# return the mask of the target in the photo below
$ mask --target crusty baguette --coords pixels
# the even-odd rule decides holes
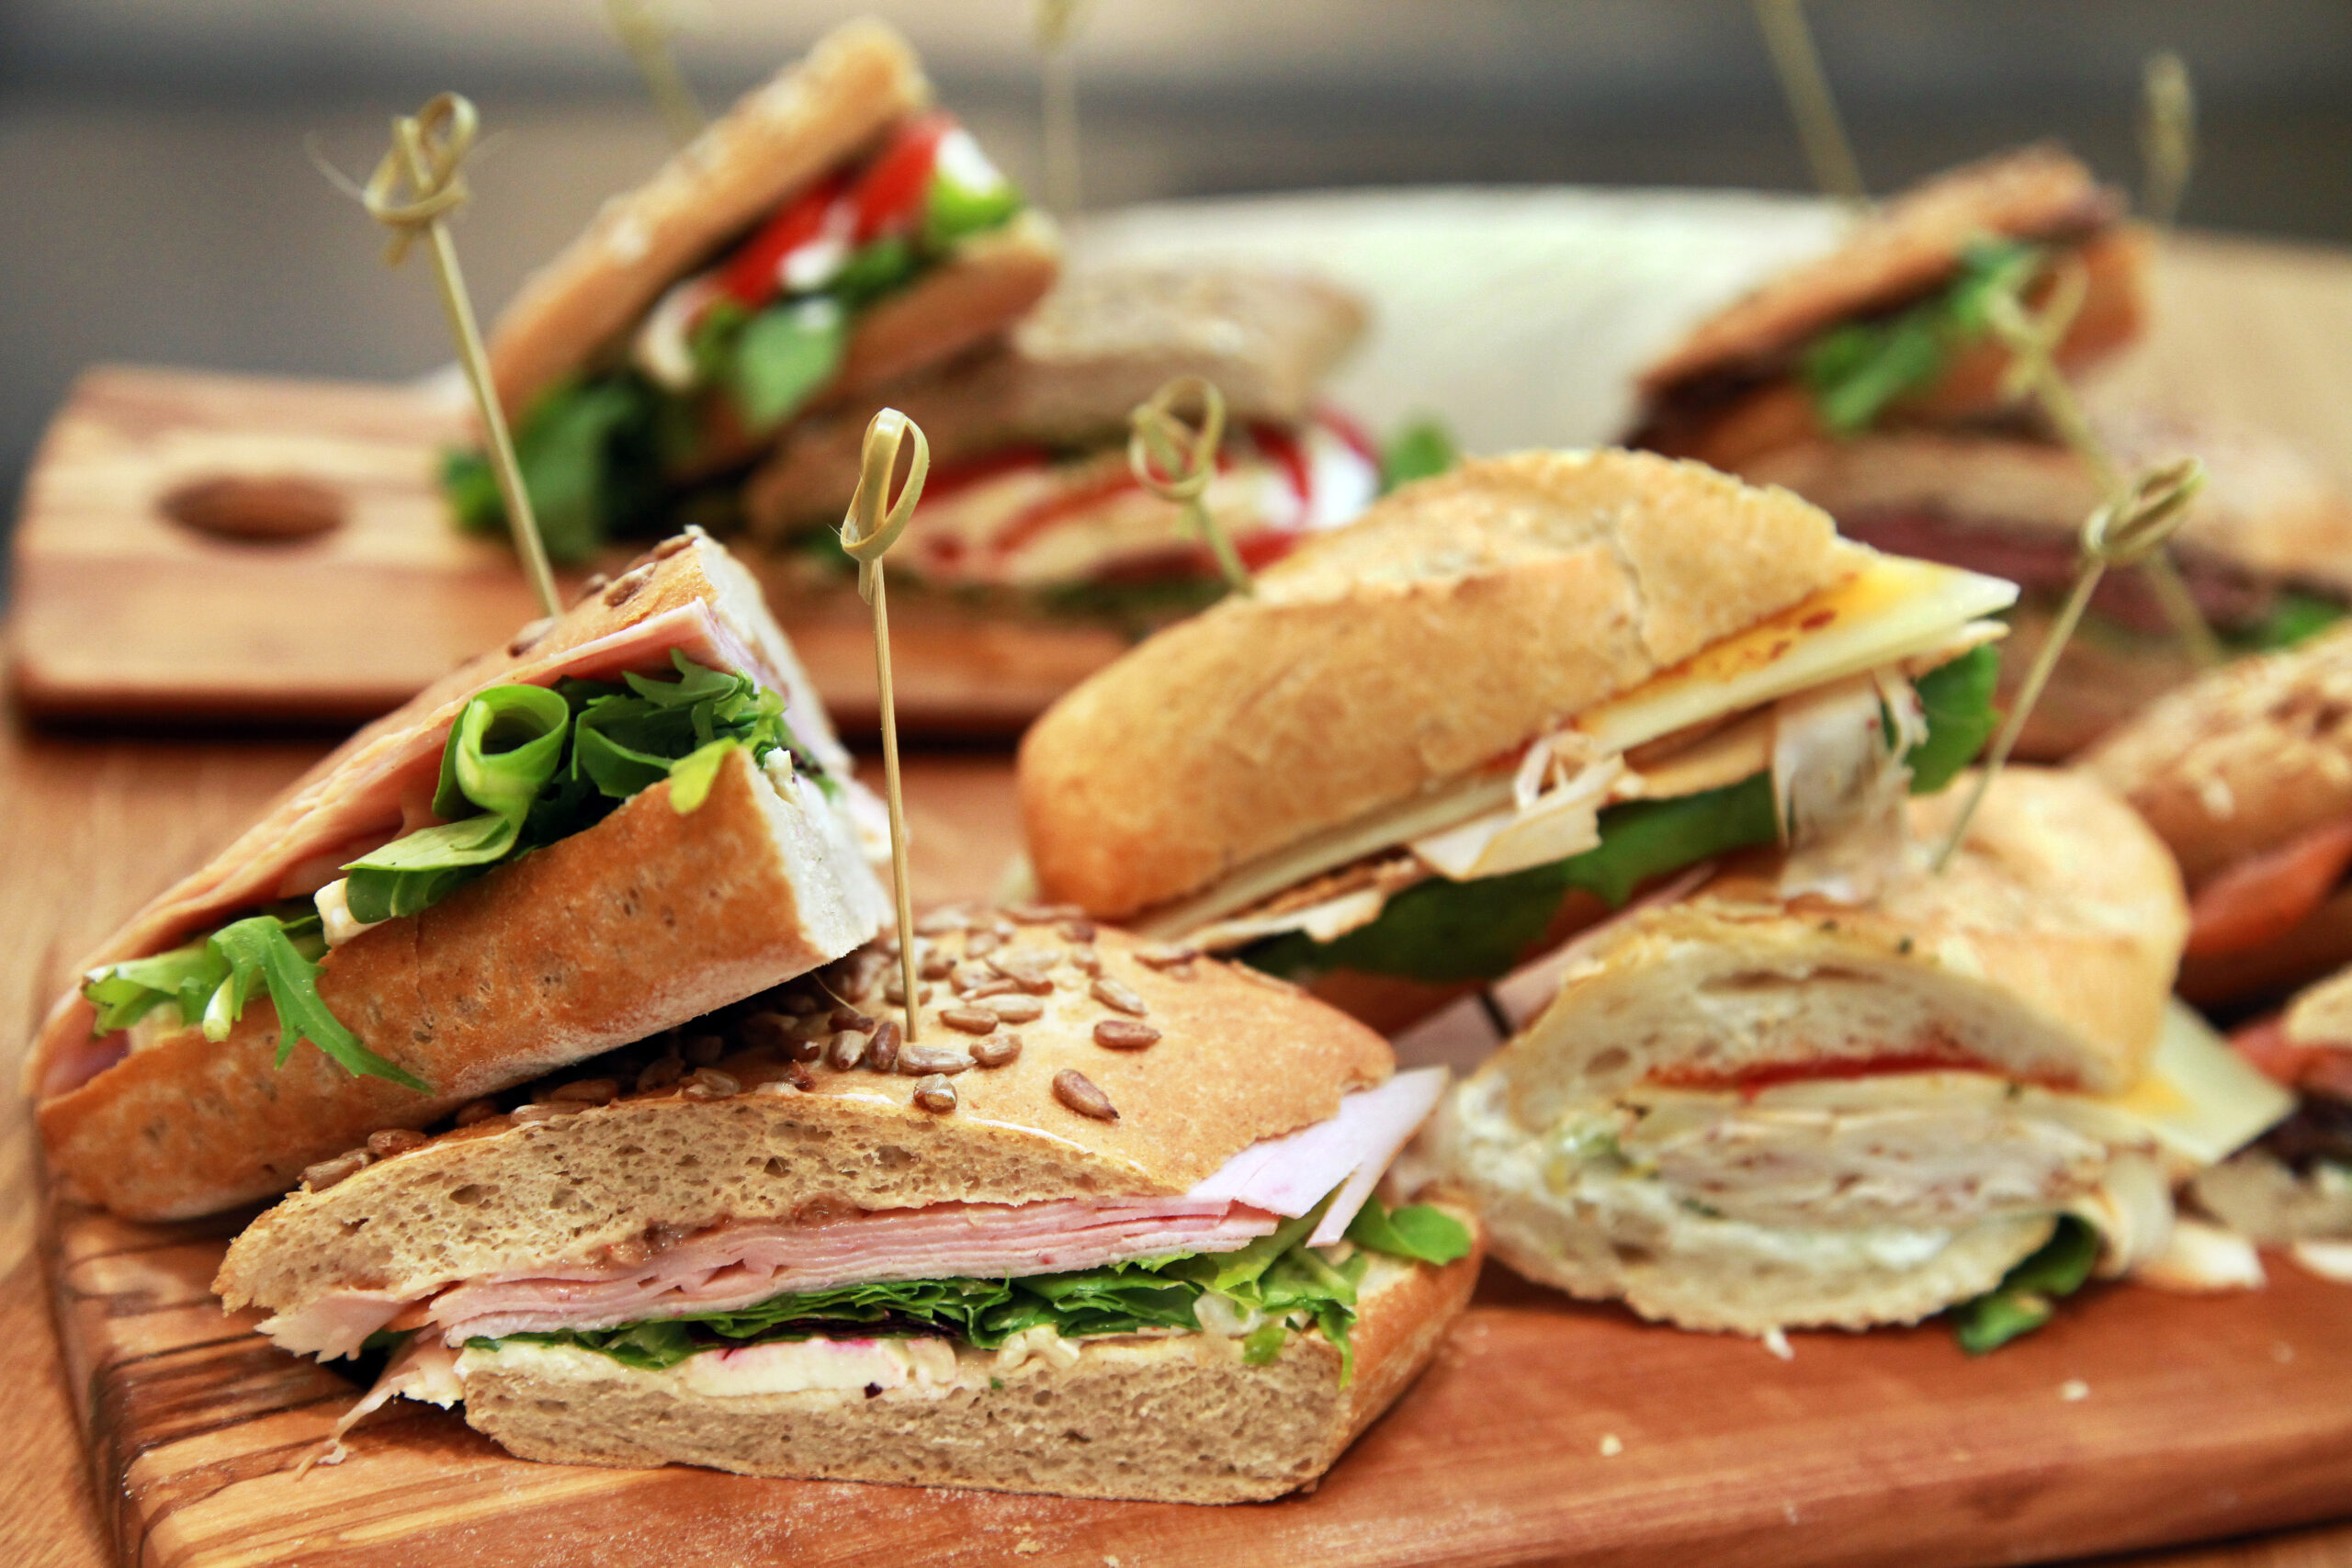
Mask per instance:
[[[130,1218],[179,1219],[285,1192],[310,1164],[355,1146],[378,1129],[424,1127],[467,1100],[694,1018],[833,959],[871,936],[888,917],[887,902],[840,819],[807,783],[786,799],[739,750],[723,763],[707,800],[690,815],[673,809],[667,783],[642,791],[597,825],[496,870],[419,915],[368,930],[322,962],[320,996],[370,1049],[417,1074],[434,1091],[423,1095],[374,1077],[354,1077],[307,1043],[277,1068],[278,1020],[267,998],[255,998],[223,1043],[184,1029],[40,1105],[37,1117],[54,1168],[83,1194]]]
[[[840,409],[797,421],[747,487],[746,503],[754,533],[773,538],[817,522],[837,522],[856,483],[864,426],[876,403],[897,407],[922,425],[936,462],[946,465],[1016,444],[1068,445],[1124,436],[1127,412],[1171,378],[1198,374],[1219,387],[1231,420],[1296,423],[1307,415],[1317,385],[1363,330],[1363,302],[1338,286],[1305,274],[1238,268],[1125,266],[1090,269],[1066,276],[1012,332],[1004,347],[872,388]]]
[[[2021,1080],[2107,1095],[2136,1082],[2153,1052],[2187,927],[2186,903],[2169,854],[2127,807],[2094,782],[2065,773],[2014,767],[2002,774],[1973,819],[1964,846],[1943,874],[1905,875],[1869,905],[1850,907],[1775,894],[1772,863],[1730,871],[1690,897],[1645,908],[1593,935],[1552,1002],[1505,1052],[1516,1110],[1530,1125],[1546,1125],[1569,1100],[1618,1093],[1656,1072],[1700,1067],[1724,1077],[1776,1066],[1939,1053]],[[1909,803],[1917,842],[1938,845],[1971,789],[1967,774],[1948,790]]]
[[[888,128],[928,105],[932,91],[910,46],[893,28],[864,18],[842,26],[820,41],[808,55],[739,102],[641,187],[607,202],[584,233],[529,279],[496,321],[489,345],[494,382],[510,418],[517,417],[540,392],[596,357],[675,281],[793,194],[876,140]]]
[[[879,299],[857,315],[839,375],[826,397],[830,403],[850,399],[865,411],[858,416],[860,433],[874,411],[862,394],[921,367],[951,357],[1011,324],[1030,310],[1052,287],[1059,268],[1058,237],[1050,219],[1028,209],[1002,227],[969,236],[907,288]]]
[[[2081,766],[2128,798],[2172,849],[2192,889],[2245,857],[2275,848],[2313,828],[2352,815],[2352,627],[2342,626],[2281,653],[2234,661],[2162,698],[2086,753]]]
[[[1783,491],[1751,489],[1700,467],[1630,452],[1530,453],[1471,462],[1451,474],[1407,487],[1259,575],[1256,591],[1160,633],[1062,698],[1026,736],[1020,753],[1020,795],[1031,857],[1046,894],[1117,919],[1207,885],[1236,865],[1505,755],[1548,728],[1817,590],[1850,559],[1826,514]]]
[[[1639,385],[1645,400],[1656,400],[1681,383],[1754,367],[1774,365],[1827,325],[1895,306],[1935,288],[1954,274],[1967,243],[1981,235],[2032,240],[2081,237],[2116,221],[2124,209],[2120,194],[2099,186],[2086,166],[2053,144],[2035,145],[1955,169],[1916,187],[1857,226],[1829,253],[1773,277],[1700,324],[1688,338],[1641,373]]]
[[[1069,960],[1052,926],[1024,927],[1009,950],[1057,958],[1041,1018],[1010,1026],[1023,1046],[1011,1065],[956,1075],[957,1110],[943,1116],[914,1107],[915,1077],[815,1065],[809,1092],[753,1092],[788,1070],[770,1051],[721,1063],[748,1091],[723,1100],[694,1100],[672,1084],[550,1122],[519,1125],[503,1116],[455,1131],[319,1191],[296,1193],[258,1220],[233,1244],[216,1286],[232,1303],[257,1302],[281,1313],[354,1284],[418,1295],[450,1280],[592,1261],[651,1229],[790,1217],[818,1200],[877,1210],[950,1202],[1023,1203],[1089,1195],[1183,1193],[1248,1145],[1331,1117],[1344,1091],[1385,1082],[1394,1064],[1386,1044],[1368,1029],[1276,982],[1208,958],[1164,968],[1138,961],[1144,945],[1109,930],[1093,939],[1102,977],[1138,998],[1161,1038],[1144,1050],[1106,1050],[1091,1032],[1100,1021],[1124,1017],[1094,994],[1092,975]],[[887,1017],[878,970],[869,961],[799,983],[830,1010],[832,995]],[[1055,1096],[1055,1077],[1075,1068],[1109,1096],[1116,1122],[1083,1117]],[[922,1043],[933,1047],[973,1040],[941,1021],[959,998],[944,981],[922,1011]],[[970,933],[951,931],[927,940],[950,957],[961,955]]]
[[[1340,1353],[1317,1333],[1292,1333],[1272,1364],[1247,1366],[1238,1341],[1206,1334],[1087,1339],[1066,1368],[1037,1356],[1001,1368],[996,1353],[958,1348],[956,1384],[948,1391],[713,1395],[686,1389],[677,1371],[646,1372],[583,1349],[525,1346],[462,1353],[467,1421],[526,1460],[637,1468],[680,1461],[752,1474],[1201,1504],[1271,1499],[1315,1481],[1423,1369],[1471,1292],[1480,1259],[1477,1251],[1441,1269],[1377,1258],[1357,1308],[1352,1382],[1341,1387]]]

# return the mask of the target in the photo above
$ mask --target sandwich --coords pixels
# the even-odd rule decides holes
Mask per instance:
[[[722,525],[740,515],[742,474],[797,416],[956,354],[1004,331],[1050,288],[1058,266],[1057,237],[955,119],[932,108],[932,89],[906,40],[879,22],[861,19],[834,29],[801,61],[740,101],[640,188],[608,202],[579,239],[529,279],[495,323],[488,346],[494,388],[513,429],[525,479],[549,552],[558,561],[582,559],[607,538],[659,535],[687,520]],[[449,460],[445,485],[461,525],[503,533],[503,507],[487,461],[468,452]]]
[[[2086,751],[2079,765],[2129,799],[2177,856],[2189,892],[2191,921],[2180,979],[2180,994],[2201,1006],[2244,1013],[2352,963],[2352,630],[2339,626],[2289,650],[2234,660],[2162,697]]]
[[[2030,307],[2044,303],[2062,273],[2080,269],[2083,300],[2052,356],[2071,375],[2103,360],[2139,334],[2145,314],[2148,238],[2124,221],[2125,200],[2060,148],[2039,145],[1951,171],[1902,196],[1854,227],[1830,252],[1773,277],[1708,319],[1639,376],[1640,410],[1631,444],[1743,474],[1758,456],[1793,445],[1899,430],[1996,429],[2046,438],[2033,416],[2002,393],[2009,355],[1992,336],[1987,303],[1997,290],[2020,290]]]
[[[261,1330],[288,1350],[327,1357],[390,1352],[377,1386],[337,1430],[396,1394],[465,1406],[465,1420],[524,1459],[629,1468],[681,1462],[758,1474],[1204,1503],[1271,1497],[1313,1482],[1421,1370],[1469,1293],[1480,1259],[1474,1221],[1442,1205],[1388,1209],[1374,1190],[1385,1168],[1443,1092],[1442,1069],[1400,1074],[1378,1036],[1306,997],[1216,960],[1182,958],[1056,909],[936,910],[922,921],[917,1041],[889,1006],[899,967],[887,942],[692,1025],[461,1109],[449,1129],[289,1196],[234,1240],[215,1286],[231,1309],[266,1308]]]
[[[179,1219],[284,1193],[316,1162],[428,1125],[481,1096],[678,1024],[835,959],[874,936],[889,908],[867,859],[875,811],[754,581],[715,541],[687,534],[664,542],[608,582],[596,581],[565,615],[529,625],[503,648],[473,660],[334,750],[215,858],[158,896],[99,947],[45,1018],[25,1079],[52,1167],[76,1193],[134,1219]]]
[[[2044,145],[1968,166],[1930,181],[1858,226],[1832,251],[1770,281],[1707,321],[1642,376],[1635,445],[1700,459],[1756,483],[1782,485],[1831,512],[1844,536],[1889,551],[2004,576],[2022,587],[2004,650],[2000,701],[2010,702],[2046,636],[2078,568],[2080,528],[2104,497],[2098,478],[2033,406],[2002,395],[2007,352],[1992,338],[1987,299],[2012,289],[2038,307],[2067,271],[2079,271],[2084,300],[2053,355],[2070,376],[2094,368],[2137,338],[2146,315],[2148,241],[2122,219],[2124,202],[2072,157]],[[2202,616],[2227,646],[2241,651],[2287,646],[2339,616],[2352,592],[2352,501],[2305,454],[2270,435],[2218,423],[2115,409],[2094,420],[2096,435],[2126,474],[2189,454],[2203,459],[2209,480],[2170,550]],[[2018,739],[2018,756],[2065,758],[2196,669],[2142,572],[2109,573]]]
[[[1387,1026],[1426,1010],[1451,987],[1491,980],[1601,915],[1734,849],[1788,840],[1802,850],[1797,874],[1860,888],[1883,870],[1905,792],[1939,789],[1987,738],[1997,615],[2016,595],[2008,583],[1842,542],[1826,513],[1795,497],[1654,455],[1603,451],[1487,457],[1395,491],[1352,524],[1313,538],[1258,576],[1255,590],[1156,635],[1063,697],[1023,739],[1018,783],[1028,854],[1040,894],[1181,946],[1233,953]]]
[[[1556,995],[1537,1017],[1453,1093],[1430,1135],[1435,1167],[1483,1215],[1496,1256],[1531,1280],[1689,1328],[1768,1337],[1788,1327],[1867,1328],[1959,1308],[1962,1344],[1982,1350],[2047,1317],[2051,1299],[2097,1271],[2118,1276],[2163,1253],[2172,1221],[2171,1188],[2283,1116],[2286,1099],[2166,995],[2188,922],[2178,874],[2163,845],[2120,800],[2077,774],[2013,768],[1997,779],[1945,872],[1928,872],[1926,851],[1949,832],[1962,790],[1910,803],[1913,871],[1861,904],[1788,893],[1770,855],[1734,861],[1700,890],[1632,912],[1569,949]]]
[[[1748,460],[1743,477],[1795,490],[1833,513],[1843,535],[1882,548],[1994,573],[2019,582],[2023,592],[2005,644],[2000,701],[2007,704],[2045,638],[2079,566],[2081,525],[2105,497],[2084,459],[2057,444],[1973,433],[1905,431],[1790,446]],[[2207,479],[2168,549],[2202,617],[2228,650],[2244,653],[2290,647],[2340,619],[2352,597],[2352,500],[2301,449],[2270,434],[2219,422],[2119,412],[2094,420],[2102,441],[2120,469],[2133,474],[2188,455],[2202,461]],[[2198,671],[2143,572],[2107,574],[2018,740],[2018,755],[2047,760],[2070,756]]]
[[[2297,1249],[2352,1242],[2352,971],[2346,969],[2298,994],[2282,1013],[2248,1024],[2233,1034],[2231,1043],[2243,1057],[2295,1095],[2295,1110],[2253,1145],[2198,1177],[2191,1190],[2198,1205],[2239,1234],[2262,1246]]]
[[[1381,458],[1351,421],[1317,402],[1317,388],[1363,330],[1365,308],[1352,294],[1311,275],[1241,268],[1121,265],[1069,275],[1004,340],[796,424],[754,474],[745,493],[751,534],[807,565],[806,577],[838,579],[845,570],[830,540],[857,481],[865,417],[882,403],[906,411],[928,433],[934,465],[892,565],[915,581],[999,613],[1089,614],[1146,626],[1211,602],[1226,589],[1205,544],[1183,531],[1178,506],[1148,491],[1128,467],[1129,412],[1177,377],[1200,377],[1218,388],[1228,415],[1217,468],[1203,500],[1247,566],[1262,568],[1312,533],[1349,520],[1381,489]]]

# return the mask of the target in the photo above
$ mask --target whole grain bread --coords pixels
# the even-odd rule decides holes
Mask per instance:
[[[743,98],[674,156],[643,186],[608,201],[581,237],[529,278],[496,321],[488,344],[497,392],[510,418],[518,417],[540,392],[596,358],[673,283],[801,188],[877,141],[887,130],[928,105],[932,90],[910,47],[898,32],[876,20],[860,19],[837,28],[799,61]]]
[[[1701,467],[1632,452],[1531,453],[1480,460],[1396,491],[1351,525],[1318,536],[1258,576],[1256,590],[1157,635],[1061,698],[1029,732],[1020,750],[1019,789],[1030,854],[1045,893],[1115,919],[1205,886],[1237,865],[1500,758],[1555,724],[1816,591],[1850,559],[1826,514],[1784,491],[1751,489]]]
[[[1023,975],[1030,987],[963,998],[989,969],[971,943],[998,917],[975,915],[976,925],[925,939],[939,960],[965,969],[962,985],[935,981],[921,1011],[920,1045],[966,1051],[979,1038],[1021,1042],[1009,1065],[955,1071],[956,1110],[944,1114],[919,1108],[913,1074],[787,1062],[770,1049],[732,1055],[718,1064],[741,1091],[714,1100],[672,1080],[549,1122],[494,1117],[368,1168],[322,1190],[296,1193],[258,1219],[232,1246],[216,1286],[227,1299],[290,1312],[337,1288],[389,1289],[411,1298],[454,1280],[591,1262],[656,1227],[686,1232],[721,1222],[784,1219],[822,1205],[895,1210],[944,1202],[1024,1203],[1094,1196],[1182,1194],[1250,1145],[1331,1117],[1343,1093],[1386,1080],[1394,1057],[1377,1034],[1280,982],[1207,958],[1164,963],[1161,950],[1110,930],[1069,944],[1047,924],[1028,926],[984,957]],[[872,952],[800,983],[787,993],[888,1018],[885,967]],[[1081,1114],[1056,1086],[1065,1070],[1080,1073],[1109,1100],[1114,1120]],[[1139,1048],[1108,1048],[1096,1033],[1104,1023],[1139,1025],[1158,1036]],[[998,1026],[989,1010],[1016,997],[1037,1003],[1038,1016]],[[987,1027],[985,1038],[948,1021],[957,1016]]]
[[[706,801],[688,815],[673,808],[667,782],[644,789],[599,824],[499,868],[418,915],[372,928],[326,955],[319,995],[368,1048],[425,1080],[429,1094],[349,1074],[312,1046],[300,1043],[280,1067],[278,1017],[266,997],[253,999],[224,1042],[184,1028],[38,1106],[38,1122],[53,1168],[79,1194],[133,1219],[179,1219],[284,1193],[310,1165],[348,1150],[379,1129],[425,1127],[464,1102],[694,1018],[834,959],[871,937],[888,918],[888,903],[842,820],[806,780],[780,791],[739,749],[723,762]]]
[[[690,1390],[677,1371],[646,1372],[592,1352],[550,1346],[466,1350],[459,1359],[468,1422],[524,1459],[642,1469],[677,1461],[752,1474],[1183,1503],[1230,1503],[1274,1497],[1315,1482],[1423,1369],[1470,1294],[1480,1259],[1477,1252],[1441,1269],[1376,1258],[1359,1299],[1351,1381],[1343,1382],[1340,1352],[1317,1332],[1292,1332],[1272,1363],[1247,1365],[1238,1341],[1204,1333],[1080,1340],[1066,1367],[1040,1356],[1006,1365],[994,1354],[959,1346],[956,1382],[946,1390],[715,1395]]]
[[[875,405],[896,406],[924,428],[934,461],[945,466],[1015,445],[1067,446],[1124,438],[1127,413],[1171,378],[1197,374],[1219,387],[1232,421],[1295,423],[1306,416],[1318,384],[1362,333],[1367,310],[1354,294],[1310,275],[1260,269],[1131,265],[1084,270],[1064,276],[996,351],[977,354],[879,386],[830,412],[797,420],[747,486],[746,505],[754,533],[775,538],[820,522],[837,523],[856,486],[864,426]]]
[[[2177,857],[2189,886],[2196,889],[2233,864],[2352,813],[2352,626],[2329,630],[2290,650],[2229,663],[2175,691],[2105,738],[2083,758],[2080,766],[2130,800]]]

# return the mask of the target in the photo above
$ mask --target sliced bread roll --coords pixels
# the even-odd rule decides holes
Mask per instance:
[[[2161,1238],[2170,1216],[2162,1168],[2143,1133],[2091,1103],[2135,1083],[2153,1053],[2187,919],[2177,874],[2159,841],[2111,795],[2076,776],[2017,769],[2002,775],[1945,874],[1919,873],[1860,908],[1778,894],[1769,865],[1732,871],[1690,898],[1639,909],[1577,943],[1555,1000],[1450,1099],[1432,1138],[1441,1165],[1486,1218],[1496,1254],[1529,1278],[1691,1327],[1736,1331],[1911,1321],[1982,1292],[2048,1238],[2058,1213],[2098,1213],[2119,1269]],[[1921,842],[1940,840],[1966,784],[1910,806]]]
[[[1822,588],[1850,558],[1826,514],[1783,491],[1751,489],[1705,468],[1637,453],[1531,453],[1469,462],[1453,473],[1400,489],[1351,525],[1315,538],[1258,577],[1256,591],[1160,633],[1062,698],[1024,738],[1020,758],[1021,802],[1032,862],[1046,895],[1117,919],[1204,886],[1236,866],[1503,757],[1549,728]]]
[[[956,1348],[951,1371],[939,1382],[881,1391],[732,1392],[700,1367],[646,1371],[576,1348],[517,1345],[464,1351],[458,1359],[469,1422],[519,1456],[553,1462],[642,1468],[677,1461],[745,1473],[1197,1504],[1258,1501],[1293,1491],[1320,1476],[1426,1365],[1476,1281],[1476,1252],[1440,1269],[1377,1258],[1360,1293],[1351,1380],[1342,1382],[1340,1353],[1322,1337],[1293,1334],[1271,1365],[1247,1365],[1239,1340],[1204,1333],[1069,1343],[1067,1360]]]

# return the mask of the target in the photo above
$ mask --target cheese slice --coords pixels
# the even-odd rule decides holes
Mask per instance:
[[[1572,727],[1609,750],[1622,750],[1724,715],[1751,709],[1793,693],[1894,664],[1949,644],[1959,628],[2013,605],[2019,591],[2008,581],[1932,562],[1883,555],[1856,545],[1854,569],[1836,583],[1746,631],[1713,644],[1684,663],[1577,716]]]
[[[2154,1060],[2146,1075],[2131,1090],[2098,1102],[2142,1125],[2181,1167],[2181,1176],[2221,1161],[2290,1114],[2295,1103],[2293,1095],[2251,1066],[2187,1005],[2175,998],[2168,1002]]]

